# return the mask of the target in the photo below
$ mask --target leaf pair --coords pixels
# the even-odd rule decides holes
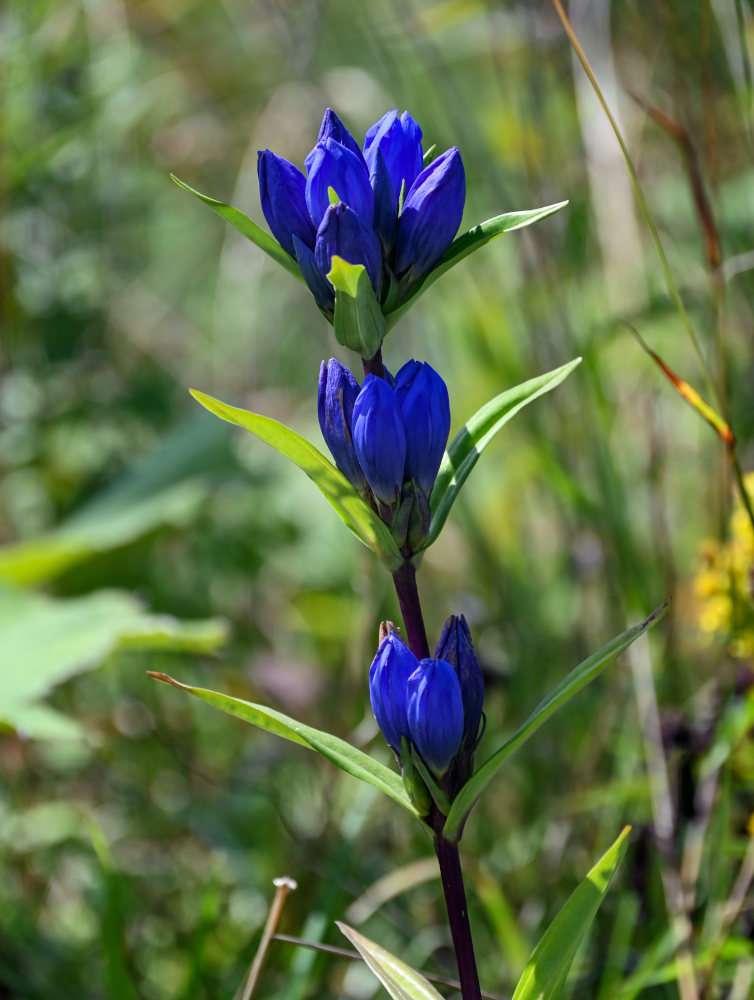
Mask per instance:
[[[248,430],[303,470],[315,483],[339,515],[359,540],[372,549],[392,573],[401,565],[403,558],[389,529],[336,467],[316,448],[293,430],[272,419],[222,402],[196,390],[191,390],[193,397],[207,409],[221,418]],[[576,359],[559,368],[503,392],[480,409],[455,436],[444,457],[431,496],[432,515],[428,535],[422,545],[422,551],[436,540],[455,500],[481,453],[507,421],[532,401],[559,385],[581,361]]]
[[[630,827],[626,827],[614,843],[593,867],[559,912],[532,953],[514,992],[512,1000],[555,1000],[561,994],[574,958],[608,890],[610,884],[627,850]],[[394,955],[345,924],[338,922],[339,929],[357,949],[366,963],[394,1000],[441,1000],[441,996],[426,978]]]

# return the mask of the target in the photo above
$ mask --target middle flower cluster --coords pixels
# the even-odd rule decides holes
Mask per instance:
[[[385,378],[369,374],[360,388],[352,372],[335,358],[321,364],[318,392],[318,417],[323,436],[340,471],[376,508],[384,520],[400,530],[416,545],[422,532],[427,533],[429,513],[428,501],[442,460],[450,429],[450,412],[448,392],[444,381],[429,364],[410,360],[392,377],[385,368]],[[405,522],[400,529],[401,512],[406,506]]]

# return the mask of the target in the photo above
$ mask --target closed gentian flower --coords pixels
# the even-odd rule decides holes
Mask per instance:
[[[406,197],[398,225],[395,253],[395,273],[400,278],[406,276],[413,281],[429,272],[449,247],[456,234],[462,218],[465,196],[465,174],[460,152],[453,146],[436,159],[418,175]]]
[[[316,228],[310,218],[305,197],[306,180],[300,170],[293,164],[267,149],[258,153],[258,175],[262,210],[273,235],[286,252],[295,257],[294,236],[313,250]]]
[[[374,195],[370,184],[368,171],[363,160],[345,146],[328,138],[314,148],[305,187],[305,198],[311,220],[318,227],[331,203],[329,189],[333,189],[341,202],[349,206],[361,219],[365,226],[372,227],[374,214]]]
[[[396,752],[400,753],[402,737],[410,738],[407,714],[407,685],[409,677],[419,665],[417,658],[395,633],[391,632],[382,641],[370,667],[369,678],[370,698],[373,711],[379,726],[388,743]]]
[[[374,226],[385,247],[392,247],[395,237],[400,192],[403,185],[407,194],[422,169],[423,156],[421,143],[422,135],[421,129],[407,111],[399,117],[397,110],[392,110],[368,130],[365,137],[364,154],[375,196],[375,213]]]
[[[452,615],[446,621],[435,655],[451,664],[455,671],[460,683],[464,714],[464,741],[467,746],[473,746],[477,739],[482,712],[484,693],[484,683],[480,664],[474,650],[470,632],[465,617]]]
[[[355,378],[348,368],[332,357],[327,363],[322,362],[320,372],[318,388],[318,416],[322,434],[338,468],[357,490],[363,491],[367,489],[367,483],[356,456],[352,438],[352,416],[354,403],[359,393],[359,387]]]
[[[325,313],[331,314],[334,306],[334,291],[332,286],[319,268],[316,261],[314,251],[302,242],[295,234],[293,240],[296,258],[303,277],[317,304]]]
[[[317,232],[314,254],[317,266],[322,275],[327,275],[331,268],[332,256],[337,255],[352,265],[364,265],[376,294],[379,294],[382,277],[382,256],[380,244],[373,230],[365,225],[360,217],[346,204],[341,202],[336,205],[330,205],[325,212],[322,222]]]
[[[397,408],[394,391],[385,380],[370,374],[365,379],[354,405],[352,421],[352,435],[357,458],[372,491],[378,499],[388,506],[394,503],[404,479],[406,444],[404,428]]]
[[[458,678],[452,666],[444,660],[427,658],[420,661],[418,667],[408,678],[407,689],[408,700],[407,707],[408,725],[412,742],[428,766],[438,775],[444,774],[461,745],[464,729],[464,717],[462,697]]]
[[[317,142],[319,144],[331,139],[350,150],[363,162],[363,154],[358,144],[350,132],[343,123],[333,109],[328,108],[325,112],[319,132]],[[305,165],[308,173],[316,151],[316,145],[305,158]]]
[[[450,426],[450,413],[448,391],[443,379],[429,364],[410,360],[397,372],[395,379],[395,398],[406,434],[406,460],[404,472],[404,479],[415,479],[428,497],[431,491],[447,444]]]

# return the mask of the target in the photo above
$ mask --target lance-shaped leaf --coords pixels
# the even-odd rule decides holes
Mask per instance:
[[[568,202],[565,201],[536,209],[507,213],[493,218],[479,224],[456,238],[441,259],[429,273],[411,287],[406,297],[391,310],[387,317],[388,329],[392,327],[418,297],[441,276],[467,256],[504,233],[525,227],[543,219],[564,207]]]
[[[474,774],[455,797],[442,833],[446,840],[453,841],[459,838],[468,814],[483,790],[514,751],[524,743],[561,707],[599,675],[602,670],[649,628],[663,618],[670,604],[669,598],[642,622],[630,628],[612,640],[585,660],[563,679],[535,709],[523,724]]]
[[[363,265],[353,265],[334,254],[331,263],[331,269],[327,276],[335,290],[335,303],[333,323],[335,338],[343,346],[354,351],[367,360],[373,357],[379,349],[386,331],[386,323],[366,269]]]
[[[229,223],[248,239],[271,257],[297,279],[303,282],[303,278],[297,262],[266,232],[239,210],[233,207],[201,193],[171,174],[171,178],[178,186],[191,193],[207,205],[222,218]]]
[[[418,815],[409,799],[399,776],[387,767],[346,742],[331,734],[305,725],[273,709],[206,689],[183,684],[164,673],[148,671],[150,677],[180,689],[221,710],[252,725],[302,746],[311,748],[348,773],[374,786],[392,798],[414,816]]]
[[[441,995],[421,974],[391,953],[344,923],[336,921],[338,928],[359,952],[367,965],[379,980],[394,1000],[442,1000]]]
[[[555,1000],[561,993],[574,957],[608,890],[611,881],[627,850],[630,827],[626,827],[569,898],[547,930],[532,954],[517,985],[512,1000]]]
[[[204,407],[222,419],[248,430],[303,470],[315,483],[352,532],[379,557],[392,572],[398,568],[403,560],[389,529],[380,519],[333,464],[307,440],[286,426],[270,418],[226,404],[196,390],[191,390],[192,395]]]
[[[431,494],[430,505],[432,516],[429,532],[421,548],[426,548],[436,540],[447,518],[453,503],[483,450],[506,423],[527,404],[559,385],[580,363],[581,359],[577,358],[559,368],[503,392],[480,409],[455,436],[444,457]]]

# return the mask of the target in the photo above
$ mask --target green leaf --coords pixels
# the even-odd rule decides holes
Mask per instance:
[[[478,769],[455,797],[443,831],[443,836],[450,841],[457,840],[462,830],[466,817],[483,790],[510,756],[524,743],[560,708],[598,676],[600,672],[649,628],[663,618],[670,604],[669,598],[642,622],[630,628],[612,640],[585,660],[566,676],[535,709],[519,729]]]
[[[430,498],[432,517],[428,534],[421,548],[426,548],[436,540],[447,518],[453,503],[477,461],[481,453],[503,426],[517,413],[535,399],[559,385],[582,362],[579,357],[559,368],[505,391],[490,401],[477,412],[454,437],[443,459]]]
[[[441,276],[467,256],[503,233],[526,227],[562,209],[568,202],[565,201],[537,209],[508,213],[492,218],[476,226],[456,238],[433,270],[413,286],[406,297],[387,315],[388,329],[392,327],[418,297]]]
[[[423,976],[394,955],[342,922],[336,921],[338,928],[360,953],[367,965],[379,980],[394,1000],[442,1000],[441,996]]]
[[[41,703],[53,688],[76,675],[97,668],[115,651],[121,649],[161,649],[207,653],[216,650],[227,637],[227,626],[221,621],[182,622],[168,616],[150,614],[131,594],[114,591],[103,591],[77,598],[56,599],[12,588],[0,587],[0,661],[3,667],[0,677],[0,719],[26,736],[38,738],[82,738],[86,735],[76,722]]]
[[[630,827],[626,827],[615,842],[590,871],[584,880],[572,894],[547,930],[532,954],[516,987],[512,1000],[555,1000],[561,993],[574,957],[606,894],[611,881],[627,850]]]
[[[266,232],[239,210],[233,207],[201,193],[172,174],[171,178],[178,186],[191,193],[207,205],[221,217],[300,281],[304,283],[303,277],[296,261]]]
[[[348,743],[330,734],[305,725],[275,710],[213,691],[184,684],[163,673],[149,672],[151,677],[187,692],[207,703],[235,717],[299,745],[313,749],[348,773],[374,786],[392,798],[414,816],[418,815],[409,799],[398,774]]]
[[[248,430],[303,470],[314,482],[356,537],[373,550],[392,572],[401,565],[403,559],[388,528],[332,463],[308,441],[294,431],[273,419],[226,404],[192,388],[191,393],[200,404],[222,419]]]
[[[386,323],[365,267],[351,264],[336,255],[332,257],[331,269],[327,276],[335,290],[335,303],[333,323],[336,340],[343,346],[354,351],[367,360],[373,357],[379,349],[386,331]]]

